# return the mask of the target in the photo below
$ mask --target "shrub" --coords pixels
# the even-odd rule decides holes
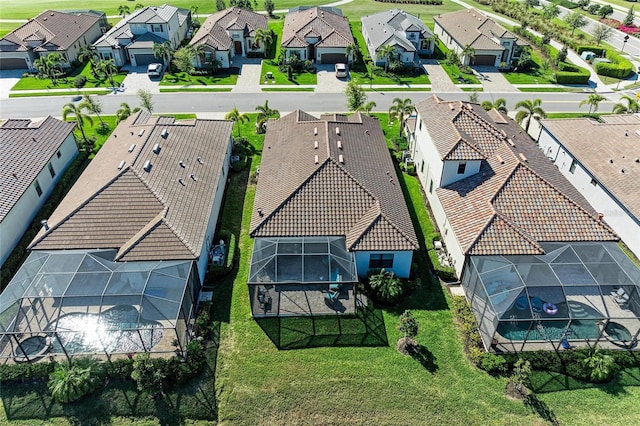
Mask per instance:
[[[610,381],[617,372],[618,371],[618,367],[612,355],[601,352],[597,346],[591,350],[586,358],[581,361],[583,363],[589,373],[589,380],[595,383],[601,383]]]
[[[53,397],[59,402],[66,403],[76,401],[94,391],[100,384],[100,380],[97,374],[98,369],[98,365],[96,360],[88,358],[81,358],[72,362],[68,362],[57,364],[54,370],[49,376],[48,387]]]
[[[564,62],[559,62],[558,65],[558,70],[555,74],[556,83],[561,84],[587,84],[589,80],[590,76],[590,72],[583,68]]]
[[[606,54],[606,48],[604,48],[600,46],[586,45],[582,45],[584,46],[578,46],[577,51],[578,54],[582,54],[585,51],[590,51],[594,53],[598,56],[602,56]]]
[[[404,294],[404,283],[391,271],[386,271],[385,269],[381,269],[380,271],[369,276],[368,283],[371,297],[377,301],[386,304],[392,304],[398,302]]]
[[[507,373],[509,370],[509,366],[507,362],[504,357],[491,353],[485,352],[478,357],[477,364],[479,368],[491,374],[496,375],[501,375]]]
[[[248,158],[246,156],[242,156],[239,161],[236,162],[232,164],[232,170],[236,172],[239,172],[243,170],[247,167],[248,162]]]
[[[484,353],[481,338],[478,329],[477,323],[470,306],[463,296],[454,296],[452,299],[452,309],[457,319],[464,338],[465,346],[471,360],[474,364],[478,364]]]
[[[87,77],[81,74],[74,78],[73,84],[75,88],[80,88],[84,87],[87,81]]]
[[[118,378],[122,380],[130,380],[133,369],[133,359],[123,359],[113,360],[105,364],[105,374],[110,377]]]
[[[612,50],[607,50],[606,58],[612,61],[608,63],[601,62],[596,64],[595,67],[597,74],[620,79],[625,78],[633,72],[633,66],[631,62],[614,51]]]
[[[0,384],[5,384],[8,382],[23,382],[30,379],[47,377],[51,373],[52,373],[56,365],[55,363],[48,363],[41,362],[37,363],[5,364],[0,364]]]
[[[133,367],[131,377],[136,382],[138,391],[146,391],[155,395],[163,392],[165,377],[164,360],[160,359],[151,359],[149,353],[137,353],[134,357]]]
[[[227,230],[221,230],[218,235],[225,243],[227,250],[225,264],[220,266],[216,265],[210,265],[207,274],[207,278],[214,278],[223,276],[229,273],[235,264],[238,254],[238,250],[236,242],[236,238],[234,234]]]

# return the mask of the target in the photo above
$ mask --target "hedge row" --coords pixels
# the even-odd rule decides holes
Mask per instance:
[[[478,364],[485,353],[483,347],[481,337],[478,330],[478,326],[474,315],[469,304],[463,296],[454,296],[452,299],[452,309],[458,320],[459,326],[462,332],[466,350],[472,362],[478,365]]]
[[[51,362],[41,362],[37,363],[30,363],[8,364],[0,364],[0,383],[11,382],[17,382],[15,381],[23,382],[29,380],[48,376],[55,369],[55,363]]]
[[[614,51],[608,49],[606,55],[607,59],[611,60],[611,63],[605,63],[601,62],[596,64],[595,67],[597,74],[620,79],[625,78],[633,72],[633,66],[631,62]]]
[[[559,84],[588,84],[590,76],[590,72],[588,70],[575,65],[563,62],[558,62],[558,71],[556,71],[555,76],[556,82]]]
[[[443,4],[443,0],[374,0],[378,2],[389,3],[410,4],[436,5],[441,5]]]
[[[428,254],[435,272],[438,277],[445,282],[449,282],[456,281],[457,277],[454,268],[441,265],[438,258],[438,254],[434,247],[434,241],[438,240],[442,241],[441,234],[436,231],[428,236],[428,241],[427,248]]]
[[[588,51],[595,53],[598,57],[600,57],[604,56],[607,50],[607,49],[600,46],[591,46],[588,45],[584,46],[579,46],[576,50],[580,56],[583,52]]]

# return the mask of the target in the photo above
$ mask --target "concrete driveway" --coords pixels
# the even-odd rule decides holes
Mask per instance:
[[[324,64],[322,65],[317,65],[317,84],[315,92],[330,93],[344,93],[346,87],[349,80],[349,78],[336,78],[335,73],[335,68],[334,64]]]
[[[9,97],[9,93],[12,87],[19,81],[23,74],[24,73],[29,71],[25,69],[26,70],[3,70],[0,74],[0,99],[6,99]]]
[[[141,89],[145,89],[149,91],[153,94],[160,94],[159,87],[160,78],[155,78],[151,79],[147,74],[147,66],[131,67],[133,66],[124,66],[123,69],[129,72],[123,81],[126,93],[134,94]]]
[[[519,90],[510,83],[498,69],[497,67],[472,65],[471,67],[475,72],[476,76],[478,76],[482,84],[484,92],[519,92]]]

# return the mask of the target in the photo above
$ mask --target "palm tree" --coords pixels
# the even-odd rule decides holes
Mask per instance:
[[[87,115],[83,112],[82,107],[78,106],[71,102],[64,105],[62,112],[62,116],[63,120],[67,120],[70,115],[73,115],[75,119],[77,127],[80,131],[82,135],[87,151],[90,153],[92,152],[92,145],[87,137],[85,133],[85,122],[87,122],[93,127],[93,121],[91,116]]]
[[[265,100],[264,105],[258,105],[255,109],[258,113],[256,119],[256,129],[258,133],[263,133],[265,129],[265,125],[269,118],[280,118],[280,112],[276,109],[271,109],[268,104],[268,100]]]
[[[128,5],[120,5],[118,8],[118,14],[124,19],[126,15],[127,15],[130,13],[130,9]]]
[[[591,93],[588,97],[588,98],[583,100],[579,103],[579,107],[580,107],[585,104],[589,104],[589,113],[587,114],[592,115],[592,109],[594,114],[596,112],[598,108],[598,104],[602,101],[606,99],[605,97],[599,94],[595,93]]]
[[[375,101],[370,101],[365,104],[357,108],[356,111],[360,112],[364,112],[365,114],[370,115],[371,112],[377,105]]]
[[[165,65],[169,63],[172,55],[176,52],[173,48],[170,41],[166,41],[162,43],[154,43],[152,49],[155,57],[161,59]]]
[[[405,119],[408,115],[412,113],[414,109],[414,107],[410,98],[395,98],[392,105],[389,110],[389,118],[392,121],[397,119],[400,123],[400,131],[399,136],[402,136],[402,132],[404,127]]]
[[[234,107],[230,112],[225,115],[225,120],[229,120],[235,123],[238,133],[238,138],[242,137],[241,136],[240,129],[240,123],[243,123],[249,120],[249,118],[247,114],[242,114],[238,111],[237,107],[234,106]]]
[[[115,88],[115,84],[114,75],[118,72],[118,68],[115,63],[115,60],[113,58],[106,60],[101,60],[98,64],[98,69],[103,72],[108,79],[111,87]]]
[[[508,110],[506,106],[506,100],[503,98],[498,98],[493,103],[490,101],[485,101],[481,104],[483,108],[484,109],[488,111],[492,109],[495,109],[500,112],[504,113],[508,113]]]
[[[272,30],[266,30],[262,28],[258,28],[255,33],[253,41],[258,49],[263,43],[265,52],[265,54],[274,39],[274,34]]]
[[[640,102],[638,102],[638,99],[635,99],[627,95],[623,95],[621,98],[621,101],[626,101],[627,105],[621,102],[614,105],[613,109],[613,113],[617,114],[636,113],[640,112]]]
[[[88,113],[95,114],[98,118],[100,122],[100,127],[105,127],[106,125],[99,115],[102,113],[103,106],[101,100],[94,96],[88,95],[84,95],[82,102],[78,106],[79,109],[86,109]]]
[[[470,65],[472,58],[474,58],[475,53],[475,49],[469,45],[468,44],[463,47],[463,48],[459,55],[461,64],[466,67],[466,66]]]
[[[124,120],[129,117],[132,113],[132,111],[129,105],[125,102],[124,102],[120,104],[120,108],[116,111],[117,122],[119,123],[120,121]]]
[[[41,75],[46,78],[50,78],[53,86],[57,85],[57,78],[62,74],[61,65],[64,61],[62,56],[58,53],[52,53],[50,54],[39,58],[34,61],[34,65]]]
[[[349,63],[352,64],[357,58],[360,52],[358,45],[354,43],[350,43],[345,49],[345,55],[347,58]]]
[[[95,49],[91,44],[89,46],[79,49],[78,54],[78,60],[81,62],[89,61],[91,72],[94,77],[97,77],[97,66],[99,59],[99,57]]]
[[[546,113],[541,107],[542,99],[535,99],[533,100],[525,100],[521,101],[516,104],[516,109],[523,108],[523,109],[518,111],[515,118],[518,124],[522,125],[523,122],[526,121],[525,130],[527,133],[529,128],[532,118],[538,120],[541,118],[546,118]]]
[[[393,60],[396,54],[396,50],[394,46],[390,45],[384,45],[379,48],[378,47],[377,53],[379,58],[383,58],[385,61],[385,72],[387,72],[389,63]]]

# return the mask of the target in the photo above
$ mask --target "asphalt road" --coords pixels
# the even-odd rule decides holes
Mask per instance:
[[[310,112],[345,112],[347,108],[344,94],[338,93],[284,92],[255,93],[167,93],[153,95],[154,113],[226,113],[235,106],[242,112],[254,112],[256,106],[262,104],[268,99],[270,106],[284,112],[300,109]],[[587,106],[579,107],[579,103],[587,97],[588,93],[549,92],[543,93],[488,93],[478,92],[479,101],[506,98],[508,109],[514,109],[515,104],[521,100],[538,98],[542,100],[543,109],[548,112],[574,112],[587,111]],[[23,117],[39,118],[49,115],[59,117],[64,104],[72,101],[72,96],[20,98],[3,99],[0,105],[0,118]],[[414,103],[426,97],[436,95],[446,100],[469,100],[470,92],[445,93],[423,92],[367,92],[369,101],[375,101],[377,105],[375,111],[387,112],[396,97],[410,97]],[[133,108],[139,105],[139,100],[135,94],[118,93],[120,94],[101,96],[104,114],[115,114],[121,102],[126,102]],[[605,112],[611,111],[614,101],[602,101],[598,110]],[[619,95],[614,94],[612,99],[617,99]]]

